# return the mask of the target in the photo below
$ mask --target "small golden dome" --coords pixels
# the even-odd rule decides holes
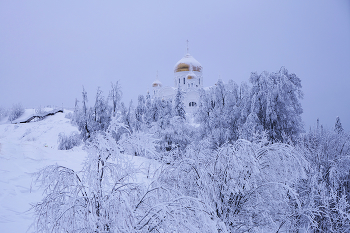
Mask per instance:
[[[185,77],[188,79],[193,79],[197,78],[195,74],[191,71],[192,72],[188,72],[190,73]]]
[[[157,80],[152,83],[152,87],[162,87],[162,83],[158,80]]]

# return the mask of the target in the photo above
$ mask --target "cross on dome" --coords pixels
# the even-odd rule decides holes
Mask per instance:
[[[189,54],[189,40],[187,38],[187,54]]]

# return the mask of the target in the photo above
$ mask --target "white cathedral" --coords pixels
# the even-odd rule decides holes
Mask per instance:
[[[192,113],[197,107],[199,103],[200,94],[198,89],[203,88],[203,80],[202,71],[203,69],[200,63],[188,53],[184,57],[175,64],[174,69],[174,87],[165,86],[163,87],[161,82],[158,79],[152,83],[152,98],[170,99],[174,99],[178,88],[182,89],[184,96],[183,101],[186,109],[184,110],[188,113]]]

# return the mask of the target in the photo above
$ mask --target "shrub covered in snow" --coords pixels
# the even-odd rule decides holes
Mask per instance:
[[[33,206],[36,220],[33,226],[36,232],[84,232],[91,233],[116,232],[215,232],[215,221],[211,220],[211,215],[207,209],[206,205],[197,198],[185,196],[177,190],[163,183],[161,179],[157,179],[148,186],[144,184],[136,182],[136,174],[142,172],[134,166],[133,162],[121,154],[122,146],[112,137],[112,132],[119,128],[119,124],[113,125],[105,132],[98,132],[92,136],[90,141],[86,141],[86,149],[88,154],[81,172],[77,172],[64,166],[56,165],[47,166],[36,174],[36,181],[45,189],[46,197],[40,202]],[[133,150],[147,151],[151,154],[155,154],[155,148],[151,148],[145,143],[134,144],[139,148]],[[144,140],[133,140],[142,142]]]
[[[8,114],[8,110],[2,107],[0,107],[0,120],[1,120],[7,116],[8,116],[9,112]]]
[[[77,132],[73,132],[68,136],[67,137],[64,133],[60,133],[58,136],[58,149],[61,150],[67,150],[71,149],[76,146],[79,146],[81,142],[81,138],[79,133]]]
[[[39,115],[44,115],[48,113],[49,112],[45,111],[45,109],[40,106],[35,109],[35,113]]]
[[[9,116],[9,120],[12,121],[18,119],[22,114],[23,116],[24,111],[25,111],[22,105],[23,104],[17,103],[19,104],[14,104],[11,110],[10,111]]]
[[[73,118],[73,113],[71,112],[69,112],[65,114],[65,118],[72,120]]]

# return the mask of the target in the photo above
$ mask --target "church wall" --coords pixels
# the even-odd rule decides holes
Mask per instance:
[[[195,78],[193,79],[188,79],[187,76],[190,72],[191,71],[184,71],[182,72],[177,72],[175,73],[174,82],[174,87],[178,87],[180,86],[183,90],[188,88],[188,84],[192,84],[193,82],[193,86],[196,87],[198,86],[198,88],[203,87],[203,80],[202,73],[197,71],[192,71],[193,74],[194,72]]]
[[[199,104],[199,100],[200,96],[199,91],[198,89],[190,89],[185,93],[183,103],[184,101],[185,111],[191,113],[192,113],[198,108]]]
[[[174,88],[166,86],[167,87],[164,87],[160,90],[159,95],[160,98],[169,99],[173,99],[175,96],[175,92]]]

